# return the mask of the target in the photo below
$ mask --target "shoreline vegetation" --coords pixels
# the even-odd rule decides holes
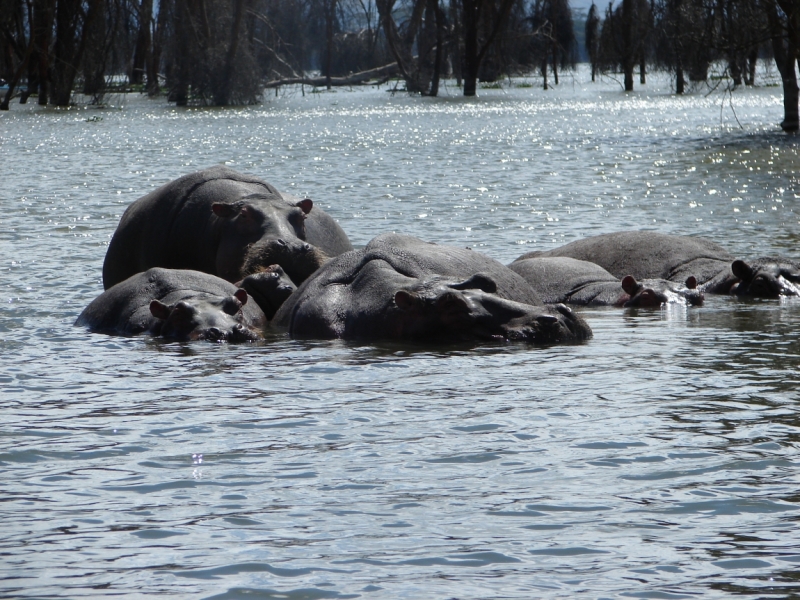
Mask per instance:
[[[450,79],[465,97],[475,96],[481,88],[511,77],[537,72],[541,90],[556,88],[582,57],[590,62],[592,82],[599,76],[616,77],[626,93],[645,85],[653,73],[668,73],[677,96],[705,84],[713,89],[723,77],[729,88],[755,85],[759,62],[770,62],[780,75],[784,112],[781,128],[795,132],[800,126],[797,67],[800,56],[800,0],[735,0],[705,4],[666,0],[619,0],[603,9],[592,3],[588,10],[571,7],[568,0],[310,0],[304,3],[235,0],[8,0],[0,17],[0,85],[0,110],[9,110],[13,97],[25,104],[32,97],[40,105],[69,106],[79,93],[102,105],[105,94],[119,93],[122,82],[153,97],[163,94],[177,106],[239,106],[258,103],[265,91],[296,84],[327,89],[400,80],[392,89],[422,96],[438,96],[445,81]]]

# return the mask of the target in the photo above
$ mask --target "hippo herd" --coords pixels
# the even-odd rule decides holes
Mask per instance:
[[[778,257],[766,257],[747,262],[735,258],[719,245],[701,238],[640,231],[614,233],[585,238],[552,250],[527,253],[506,266],[473,250],[433,244],[407,235],[381,234],[361,249],[354,249],[342,228],[311,201],[282,193],[264,181],[219,165],[179,178],[130,204],[110,242],[103,266],[104,291],[80,315],[75,323],[96,332],[124,335],[147,334],[172,339],[247,342],[261,339],[268,328],[287,332],[293,338],[456,341],[465,340],[523,341],[533,343],[573,342],[588,339],[593,333],[584,319],[565,305],[596,305],[658,307],[666,303],[700,306],[706,294],[733,294],[760,297],[800,296],[800,262]]]

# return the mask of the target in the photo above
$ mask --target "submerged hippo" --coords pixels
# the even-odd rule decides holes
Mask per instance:
[[[394,339],[447,341],[468,340],[517,340],[541,343],[563,342],[588,339],[592,332],[583,319],[562,305],[544,306],[535,291],[518,275],[497,261],[474,251],[428,243],[409,236],[385,234],[375,238],[362,250],[349,252],[333,259],[303,283],[278,311],[272,324],[285,329],[296,338]]]
[[[197,271],[151,268],[145,272],[134,275],[102,293],[80,314],[75,325],[86,327],[95,332],[125,335],[145,334],[180,340],[198,340],[244,342],[261,339],[266,317],[257,304],[248,302],[248,295],[246,291],[218,277]]]
[[[701,305],[703,301],[703,294],[697,289],[697,282],[695,276],[689,276],[683,285],[662,279],[646,279],[638,282],[631,274],[619,279],[595,263],[564,257],[535,257],[518,259],[508,265],[510,269],[521,275],[547,303],[562,303],[582,305],[607,305],[629,307],[658,307],[665,304]]]
[[[682,283],[692,276],[696,277],[700,290],[709,293],[733,294],[763,297],[777,297],[781,295],[800,295],[800,263],[782,258],[760,258],[748,263],[737,259],[718,244],[699,237],[669,235],[648,231],[612,233],[585,238],[552,250],[527,253],[517,260],[535,257],[568,257],[591,262],[599,265],[619,279],[629,275],[639,279],[657,278]]]
[[[297,285],[331,257],[352,249],[347,236],[335,221],[323,211],[314,207],[311,199],[300,199],[280,192],[269,184],[255,177],[242,174],[223,166],[216,166],[174,180],[132,203],[124,213],[108,248],[103,267],[103,281],[106,289],[137,273],[155,266],[203,271],[233,282],[270,265],[278,264]]]

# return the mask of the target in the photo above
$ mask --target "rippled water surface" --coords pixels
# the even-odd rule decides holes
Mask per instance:
[[[180,175],[218,163],[261,176],[281,189],[309,196],[335,216],[357,246],[387,230],[481,250],[507,263],[524,252],[598,233],[635,228],[710,237],[744,258],[773,253],[800,256],[799,139],[780,133],[780,87],[674,96],[658,78],[626,96],[612,80],[590,84],[582,71],[553,91],[514,87],[482,91],[481,98],[413,98],[379,89],[325,93],[282,92],[256,108],[179,110],[160,100],[118,96],[107,109],[48,110],[16,105],[0,116],[0,249],[0,409],[0,597],[394,598],[774,598],[800,595],[800,392],[800,301],[745,301],[712,297],[701,309],[584,310],[595,337],[582,345],[533,348],[517,345],[439,347],[292,341],[280,336],[258,345],[181,344],[93,335],[72,326],[79,311],[101,291],[101,261],[121,213],[135,198]]]

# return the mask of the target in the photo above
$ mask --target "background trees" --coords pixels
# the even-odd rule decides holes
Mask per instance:
[[[574,66],[577,54],[574,14],[567,0],[0,0],[0,76],[8,86],[0,98],[0,110],[17,94],[24,103],[32,93],[40,104],[68,105],[77,91],[99,104],[108,90],[137,89],[152,95],[164,92],[177,104],[245,104],[258,101],[265,87],[290,82],[320,83],[310,74],[317,70],[327,86],[399,74],[410,92],[437,96],[441,78],[453,77],[467,96],[477,93],[478,82],[491,82],[502,76],[539,71],[545,89],[559,82],[559,71]],[[598,72],[621,73],[624,89],[632,91],[637,67],[640,85],[646,82],[646,69],[663,69],[673,73],[676,93],[683,94],[688,85],[707,82],[712,69],[731,79],[732,85],[753,85],[757,58],[773,57],[782,78],[785,101],[784,129],[795,130],[800,126],[796,69],[800,55],[800,0],[614,0],[604,11],[593,3],[579,26],[594,78]]]

